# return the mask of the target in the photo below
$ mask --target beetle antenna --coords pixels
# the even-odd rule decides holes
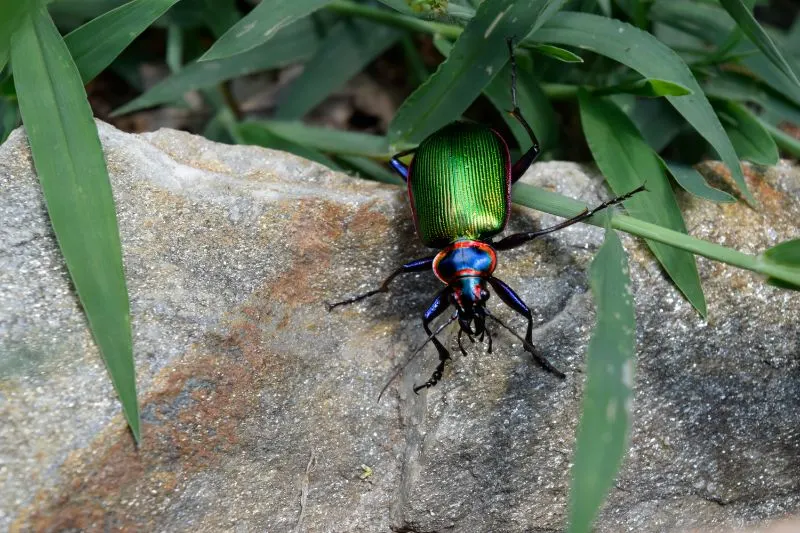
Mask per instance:
[[[514,331],[502,321],[489,312],[488,309],[485,309],[486,316],[494,321],[509,332],[524,344],[525,350],[532,354],[537,363],[544,369],[562,379],[566,377],[564,373],[551,364],[547,359],[536,351],[535,347]]]
[[[458,312],[457,311],[453,313],[450,319],[441,325],[431,334],[427,338],[408,358],[392,375],[381,390],[377,400],[379,402],[382,396],[389,386],[399,375],[421,352],[424,347],[438,334],[455,321],[458,316]]]
[[[509,52],[511,67],[511,91],[512,103],[514,110],[518,110],[517,97],[516,92],[516,80],[517,76],[516,67],[516,62],[513,50],[513,37],[507,37],[506,40]]]

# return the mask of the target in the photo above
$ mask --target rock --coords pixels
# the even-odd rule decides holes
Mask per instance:
[[[509,334],[496,332],[492,355],[477,343],[466,357],[456,357],[439,386],[416,397],[411,386],[426,380],[435,365],[435,351],[428,347],[389,388],[380,404],[376,398],[392,372],[425,337],[418,318],[440,284],[428,273],[395,280],[390,293],[328,313],[324,304],[374,287],[400,262],[430,254],[416,240],[403,190],[346,177],[288,154],[252,147],[220,145],[176,130],[133,136],[99,123],[117,204],[131,304],[144,442],[138,451],[126,430],[113,389],[86,326],[49,227],[24,135],[18,129],[0,149],[0,486],[0,529],[20,530],[374,531],[558,531],[564,528],[570,464],[583,380],[584,353],[594,320],[586,269],[603,236],[598,228],[578,225],[501,256],[497,274],[532,305],[537,322],[533,339],[545,355],[569,374],[563,382],[538,369]],[[699,258],[710,318],[703,321],[668,282],[642,242],[626,236],[636,297],[639,359],[631,448],[596,531],[677,531],[745,526],[800,511],[800,295],[765,285],[753,274]],[[718,205],[681,195],[691,234],[753,253],[796,235],[800,208],[800,169],[785,162],[764,172],[748,166],[751,185],[762,206]],[[569,163],[536,164],[524,180],[595,204],[605,195],[595,170]],[[557,219],[519,207],[512,218],[511,230],[538,228]],[[524,323],[493,299],[489,304],[521,331]],[[719,167],[708,163],[703,172],[725,182]]]

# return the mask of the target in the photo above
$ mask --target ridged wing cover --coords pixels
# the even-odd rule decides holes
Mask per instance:
[[[500,232],[506,225],[510,211],[510,159],[507,146],[500,135],[488,127],[473,123],[455,122],[441,129],[423,141],[417,150],[409,171],[408,189],[418,235],[426,246],[439,248],[459,239],[481,240]]]

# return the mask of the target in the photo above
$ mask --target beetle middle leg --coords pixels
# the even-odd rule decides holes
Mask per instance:
[[[450,305],[450,297],[452,290],[449,286],[439,292],[423,316],[423,328],[430,337],[432,334],[429,324],[444,312]],[[435,386],[441,380],[444,370],[445,364],[451,357],[449,352],[434,335],[431,340],[437,350],[439,357],[439,362],[430,379],[422,385],[413,387],[415,394],[423,389]]]
[[[506,284],[497,278],[491,277],[489,281],[496,293],[504,303],[523,316],[527,319],[527,328],[525,336],[525,350],[531,353],[536,362],[546,370],[562,379],[565,378],[565,374],[552,365],[548,360],[533,348],[532,335],[532,331],[533,321],[531,312],[523,300]],[[496,317],[495,319],[498,323],[503,324]]]
[[[348,305],[359,301],[371,296],[388,291],[388,287],[392,280],[400,274],[414,272],[421,272],[432,268],[433,261],[436,256],[431,256],[414,260],[403,265],[391,273],[382,283],[379,288],[339,302],[331,303],[326,303],[329,312],[336,307],[344,305]]]
[[[638,193],[646,190],[645,185],[643,185],[625,194],[611,199],[590,210],[586,209],[577,215],[553,226],[540,230],[532,232],[523,232],[510,235],[491,245],[495,250],[507,250],[515,248],[527,242],[536,238],[562,229],[587,219],[602,210],[620,203]]]

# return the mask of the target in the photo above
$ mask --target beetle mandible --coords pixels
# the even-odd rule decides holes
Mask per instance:
[[[458,344],[462,354],[466,354],[461,341],[463,333],[482,342],[485,334],[491,353],[491,334],[486,328],[486,319],[490,319],[516,336],[541,367],[560,378],[566,377],[534,348],[532,340],[533,316],[527,305],[507,284],[492,275],[497,263],[497,251],[513,249],[534,239],[587,219],[599,211],[619,203],[644,190],[644,186],[600,204],[558,224],[538,231],[517,233],[493,242],[492,238],[505,228],[511,212],[511,187],[527,170],[539,154],[540,148],[533,130],[521,114],[516,97],[516,66],[512,39],[507,39],[511,65],[511,92],[513,109],[510,113],[525,129],[532,142],[531,148],[512,164],[507,143],[499,133],[490,127],[476,123],[458,121],[445,126],[422,141],[417,148],[401,152],[391,158],[391,165],[406,182],[416,231],[424,245],[440,250],[436,254],[408,262],[391,273],[377,289],[327,306],[329,311],[338,306],[347,305],[388,290],[390,282],[400,274],[430,270],[445,284],[424,313],[422,323],[428,338],[415,354],[430,340],[438,351],[439,362],[429,381],[413,388],[414,392],[437,385],[451,354],[435,336],[457,318],[459,325]],[[503,303],[528,320],[524,339],[486,309],[490,286]],[[452,305],[456,312],[433,333],[430,328],[431,323]],[[413,153],[411,164],[407,166],[399,158]]]

